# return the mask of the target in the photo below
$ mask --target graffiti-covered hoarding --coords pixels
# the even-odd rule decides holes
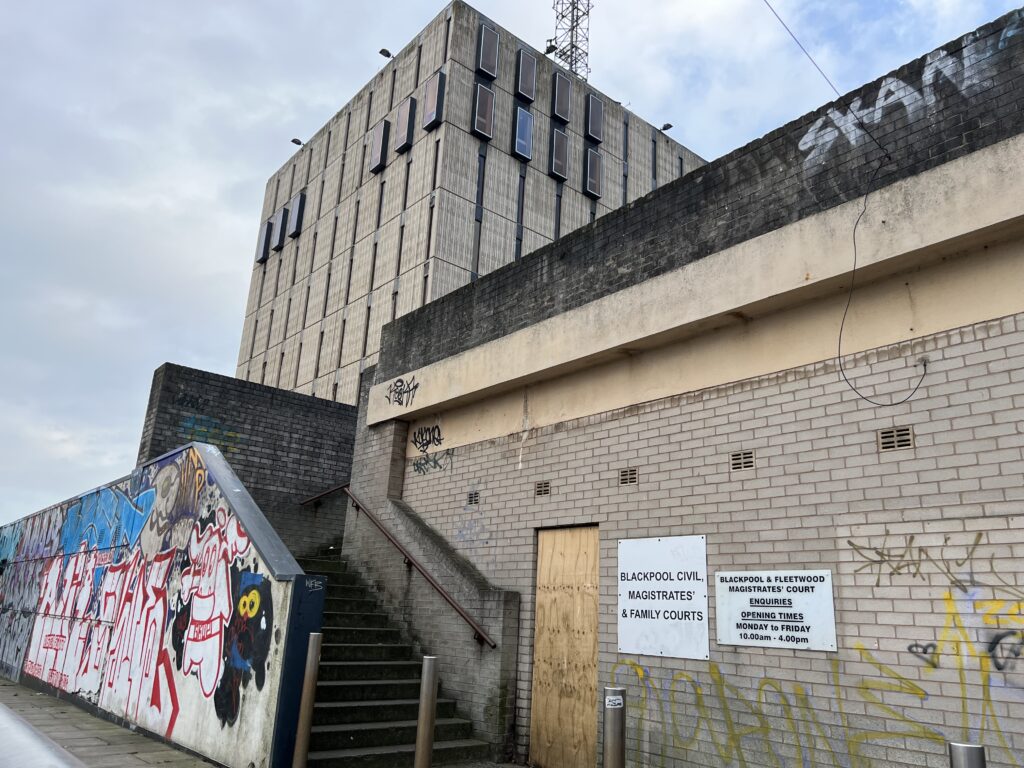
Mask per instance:
[[[136,470],[132,475],[0,529],[0,672],[6,677],[71,695],[111,715],[229,765],[267,765],[276,713],[292,581],[276,579],[200,450],[192,444]]]

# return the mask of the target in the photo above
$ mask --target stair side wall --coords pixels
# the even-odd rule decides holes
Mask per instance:
[[[336,495],[327,497],[318,505],[300,505],[301,501],[349,480],[357,409],[350,406],[168,363],[155,372],[141,440],[138,460],[141,464],[192,440],[209,443],[218,447],[292,553],[298,557],[314,553],[317,547],[344,531],[346,504]]]

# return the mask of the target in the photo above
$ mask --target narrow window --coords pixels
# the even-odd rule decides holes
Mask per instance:
[[[370,172],[376,174],[383,170],[386,165],[387,155],[387,147],[389,135],[390,124],[388,120],[383,120],[375,126],[371,138],[371,143],[369,167]]]
[[[338,385],[338,381],[334,381],[332,389],[332,395],[331,399],[337,403]]]
[[[421,65],[422,49],[422,44],[417,46],[415,62],[414,79],[414,87],[419,85]]]
[[[296,360],[294,378],[293,389],[297,387],[298,384],[299,372],[302,356],[302,344],[300,341],[298,348],[298,352]]]
[[[262,367],[260,379],[260,383],[261,385],[265,383],[267,364],[266,360],[262,363]]]
[[[269,257],[269,253],[273,229],[273,218],[261,224],[256,254],[256,263],[260,264],[264,264]]]
[[[525,50],[519,50],[518,55],[516,74],[515,96],[530,104],[534,101],[536,94],[536,58]]]
[[[554,226],[554,234],[553,239],[557,240],[560,236],[561,224],[562,202],[562,189],[563,185],[560,181],[556,186]]]
[[[552,116],[565,123],[570,122],[571,106],[571,94],[572,84],[568,76],[556,70],[553,75]]]
[[[339,345],[336,368],[341,368],[342,362],[346,331],[347,320],[343,318],[341,327]]]
[[[497,77],[498,65],[499,37],[497,31],[485,24],[481,24],[480,28],[479,37],[477,71],[492,80]]]
[[[284,367],[285,353],[281,352],[279,360],[279,364],[276,377],[275,386],[280,388],[282,371]]]
[[[403,182],[403,188],[401,210],[406,211],[408,204],[408,196],[411,173],[411,154],[405,166],[405,172]]]
[[[401,273],[401,266],[404,241],[405,224],[401,224],[399,230],[398,243],[396,259],[396,263],[395,278],[397,279]]]
[[[391,313],[390,317],[391,321],[395,320],[397,312],[397,305],[398,297],[397,282],[396,286],[392,293],[391,300]]]
[[[288,208],[281,208],[275,215],[273,219],[273,228],[271,245],[271,249],[276,252],[280,251],[284,248],[287,225],[289,214]]]
[[[329,260],[333,260],[335,254],[336,238],[339,218],[337,214],[336,214],[333,221],[329,255],[328,256]]]
[[[416,100],[412,96],[402,102],[399,106],[396,119],[395,153],[402,154],[412,147],[414,137],[415,113]]]
[[[346,116],[346,123],[344,137],[343,150],[347,149],[349,143],[350,135],[350,131],[352,112],[351,114],[351,110]]]
[[[596,199],[601,197],[602,191],[602,157],[598,151],[594,149],[588,149],[586,155],[585,186],[584,192],[589,196]]]
[[[332,129],[329,129],[326,141],[324,155],[323,168],[326,169],[328,164],[328,160],[330,152],[332,137]]]
[[[515,132],[513,154],[522,160],[528,161],[532,159],[533,130],[534,120],[533,115],[527,110],[521,107],[516,107]]]
[[[290,318],[290,314],[292,303],[291,296],[288,299],[286,310],[285,323],[283,331],[283,339],[287,339]]]
[[[603,101],[596,95],[588,93],[586,113],[586,134],[587,138],[595,142],[600,143],[603,139],[603,129],[604,107]]]
[[[684,174],[684,160],[682,156],[678,156],[678,177],[682,177]]]
[[[324,175],[321,181],[320,192],[318,199],[318,204],[316,220],[319,221],[322,214],[322,208],[323,204],[325,187],[326,179]]]
[[[478,136],[490,141],[493,135],[494,93],[491,89],[482,84],[477,84],[474,101],[473,120],[473,132]]]
[[[427,303],[429,280],[429,261],[424,264],[423,282],[422,286],[421,307]]]
[[[376,264],[377,263],[378,243],[374,241],[372,248],[369,282],[369,288],[368,290],[372,292],[374,288]]]
[[[329,301],[331,279],[332,275],[331,265],[329,264],[327,269],[322,316],[324,319],[327,313]]]
[[[370,90],[368,94],[366,115],[364,129],[364,133],[369,132],[374,94],[374,90]]]
[[[319,378],[320,372],[320,364],[323,345],[324,337],[324,332],[322,329],[319,334],[319,338],[314,371],[314,379]]]
[[[652,190],[657,189],[657,135],[652,128],[651,151],[651,176]]]
[[[315,263],[316,255],[318,232],[314,232],[312,241],[310,261],[310,267],[309,274],[313,273]]]
[[[393,101],[394,97],[396,80],[397,71],[397,67],[392,69],[391,75],[389,95],[389,103],[388,110],[390,111],[394,105]]]
[[[365,358],[367,353],[371,317],[372,305],[368,304],[367,306],[362,344],[362,348],[361,357]]]
[[[256,343],[256,339],[258,334],[258,318],[254,318],[253,329],[253,333],[251,341],[250,350],[248,357],[251,360],[254,355],[254,351]]]
[[[270,309],[267,331],[267,340],[266,344],[265,349],[269,349],[271,344],[271,340],[273,328],[274,314],[274,310]]]
[[[364,142],[361,146],[361,156],[359,170],[359,186],[362,186],[364,177],[364,170],[366,166],[366,158],[367,144]]]
[[[551,156],[549,174],[553,177],[561,181],[566,180],[568,176],[568,137],[567,133],[554,127],[552,132],[550,158]]]
[[[343,152],[341,161],[337,188],[336,203],[335,202],[336,207],[340,204],[343,192],[344,178],[346,168],[347,152]]]
[[[451,16],[449,16],[446,21],[445,31],[444,44],[443,60],[447,60],[449,55],[449,48],[451,25]]]
[[[307,289],[305,294],[305,298],[303,312],[303,320],[302,327],[305,328],[308,324],[308,315],[309,301],[311,289],[311,285],[307,285]]]
[[[378,203],[376,215],[375,229],[379,229],[381,225],[384,201],[385,197],[385,181],[381,179],[379,190]]]
[[[519,177],[517,200],[516,225],[514,260],[520,259],[522,255],[523,229],[523,222],[525,199],[525,192],[526,176],[525,172],[521,170]]]
[[[623,160],[622,193],[622,204],[625,205],[628,201],[628,172],[629,164],[628,160],[629,156],[629,122],[628,116],[624,119],[623,126],[623,148],[622,152]]]
[[[443,114],[445,87],[445,73],[438,71],[427,81],[424,99],[423,129],[429,131],[440,125],[443,119]]]
[[[436,191],[438,180],[438,169],[440,145],[440,139],[435,140],[432,169],[432,176],[431,189]]]

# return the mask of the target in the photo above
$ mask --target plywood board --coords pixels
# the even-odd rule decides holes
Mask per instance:
[[[536,612],[531,720],[530,756],[532,763],[540,768],[592,768],[596,763],[597,717],[598,587],[599,536],[596,526],[539,531]]]

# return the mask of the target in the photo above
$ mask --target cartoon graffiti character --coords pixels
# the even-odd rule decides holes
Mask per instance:
[[[213,695],[222,671],[222,640],[224,627],[231,617],[233,608],[229,568],[236,558],[249,550],[249,539],[234,516],[222,506],[216,510],[213,521],[200,528],[202,520],[194,524],[188,546],[188,553],[191,563],[182,571],[180,599],[189,606],[189,620],[181,644],[179,662],[182,673],[197,675],[203,695],[209,698]]]
[[[184,545],[191,527],[191,520],[187,514],[182,514],[178,504],[181,481],[181,473],[176,463],[171,463],[160,468],[152,482],[153,501],[151,510],[139,538],[140,547],[145,554],[149,555],[172,548],[178,548]]]
[[[215,708],[222,724],[232,725],[237,720],[240,704],[240,687],[248,685],[250,678],[254,680],[257,690],[261,690],[264,684],[273,628],[273,611],[272,596],[269,581],[260,574],[249,571],[240,571],[233,566],[231,570],[232,593],[234,604],[234,614],[225,631],[223,650],[225,668],[214,698]]]

